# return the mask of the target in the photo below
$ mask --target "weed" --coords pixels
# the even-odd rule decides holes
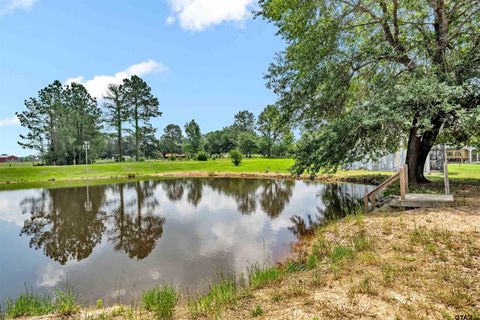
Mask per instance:
[[[77,297],[74,290],[72,286],[70,286],[67,282],[65,291],[55,290],[55,308],[56,312],[64,316],[70,315],[78,311]]]
[[[97,299],[96,304],[96,308],[99,309],[103,308],[104,303],[103,302],[102,298],[98,298],[100,299]]]
[[[345,259],[349,259],[353,257],[354,256],[354,252],[352,248],[343,246],[337,246],[332,249],[332,250],[329,257],[332,262],[332,263],[336,264]]]
[[[30,292],[27,287],[25,293],[20,294],[15,300],[6,299],[5,304],[5,314],[7,318],[15,318],[25,316],[39,316],[51,313],[54,311],[54,305],[51,297],[47,295],[35,295],[32,290]]]
[[[274,292],[272,296],[272,301],[275,302],[275,303],[280,301],[281,299],[282,301],[282,295],[281,295],[278,293]]]
[[[318,255],[312,253],[312,254],[309,255],[306,261],[306,268],[309,270],[315,269],[318,265],[320,261]]]
[[[441,291],[438,295],[439,300],[449,306],[453,307],[462,308],[473,305],[474,300],[468,290],[458,287],[454,287],[447,291]]]
[[[367,275],[360,283],[358,288],[358,292],[365,294],[372,295],[378,295],[378,290],[375,288],[373,283]]]
[[[353,244],[354,247],[356,251],[365,251],[370,249],[371,248],[371,244],[369,239],[368,239],[366,235],[366,231],[362,228],[360,231],[355,234],[352,240]]]
[[[232,277],[223,277],[217,282],[212,284],[208,293],[195,299],[188,299],[188,307],[191,314],[194,318],[201,316],[217,315],[226,307],[235,303],[239,296],[238,290],[235,279]]]
[[[279,279],[282,275],[281,271],[278,267],[274,266],[268,267],[262,267],[255,265],[248,269],[248,275],[249,283],[250,287],[255,288],[260,288],[266,285]]]
[[[289,262],[288,262],[285,268],[285,269],[287,273],[292,273],[304,271],[307,269],[305,262],[291,261]]]
[[[261,306],[257,305],[251,312],[252,317],[257,317],[263,315],[264,313],[263,308],[262,310]]]
[[[324,286],[326,281],[324,280],[326,279],[322,278],[320,274],[316,272],[313,276],[311,282],[312,286],[316,287],[320,287]]]
[[[162,287],[157,287],[144,292],[142,295],[142,299],[144,308],[148,311],[152,311],[162,319],[172,319],[173,317],[174,309],[177,303],[178,299],[178,294],[175,288],[171,286],[164,286]]]
[[[383,264],[381,270],[382,268],[383,278],[383,282],[386,286],[390,286],[393,284],[395,277],[395,270],[393,266],[389,264]]]

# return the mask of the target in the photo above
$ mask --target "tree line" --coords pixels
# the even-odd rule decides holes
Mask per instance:
[[[22,126],[27,129],[27,133],[20,135],[19,146],[37,151],[45,164],[65,165],[86,163],[84,144],[89,141],[89,160],[104,158],[113,158],[118,162],[124,161],[127,157],[136,160],[175,157],[180,155],[192,158],[203,152],[211,156],[219,156],[237,148],[248,157],[257,154],[269,157],[289,156],[294,150],[294,136],[290,123],[275,105],[268,105],[257,118],[252,112],[245,110],[236,113],[232,125],[204,134],[195,120],[186,123],[182,128],[176,124],[170,124],[165,127],[161,136],[157,139],[157,128],[153,127],[151,119],[162,116],[160,111],[158,98],[153,95],[151,88],[143,79],[135,75],[123,80],[122,84],[110,84],[101,102],[91,96],[82,84],[76,83],[65,85],[57,80],[39,91],[37,96],[25,100],[25,110],[16,114]]]

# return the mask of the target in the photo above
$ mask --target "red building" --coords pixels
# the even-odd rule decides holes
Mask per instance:
[[[0,163],[11,162],[15,162],[19,161],[19,158],[13,155],[9,155],[3,154],[1,155],[0,156]]]

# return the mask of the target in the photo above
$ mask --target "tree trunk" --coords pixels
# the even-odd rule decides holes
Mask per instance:
[[[122,130],[121,119],[118,123],[118,133],[117,131],[118,138],[117,136],[118,142],[118,149],[119,157],[118,162],[123,162],[123,153],[122,136]]]
[[[406,163],[408,166],[408,170],[409,184],[413,186],[420,184],[429,182],[424,175],[424,168],[430,151],[433,146],[443,124],[443,117],[440,115],[435,116],[432,120],[433,128],[420,135],[418,134],[417,121],[417,114],[414,118],[410,132],[407,150]]]

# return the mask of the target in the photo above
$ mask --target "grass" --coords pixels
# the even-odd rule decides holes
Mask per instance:
[[[175,288],[171,286],[164,286],[162,287],[157,287],[144,292],[142,295],[142,300],[144,308],[148,311],[155,313],[159,319],[163,319],[168,320],[173,318],[174,309],[178,301],[178,294]]]
[[[252,317],[257,317],[263,315],[264,313],[263,308],[262,310],[261,306],[257,305],[254,309],[252,309],[251,313]]]
[[[221,277],[219,281],[212,283],[207,294],[188,300],[188,306],[190,313],[193,318],[206,317],[217,317],[225,307],[234,305],[241,295],[235,279],[232,275],[225,277]]]
[[[5,309],[4,313],[7,318],[15,318],[31,316],[39,316],[54,313],[63,316],[68,316],[78,311],[79,307],[77,303],[76,295],[72,287],[67,282],[66,290],[64,291],[57,289],[53,297],[49,295],[40,295],[36,294],[31,290],[26,289],[24,293],[20,294],[15,300],[7,299],[5,302]]]
[[[53,301],[51,296],[47,295],[37,295],[27,289],[26,288],[26,292],[21,294],[14,300],[7,299],[5,302],[5,310],[4,312],[7,318],[16,318],[26,316],[39,316],[47,314],[54,312],[54,306]]]
[[[53,186],[58,182],[85,179],[111,179],[126,178],[129,176],[139,177],[162,173],[207,172],[258,173],[288,173],[288,168],[293,165],[293,159],[278,159],[253,158],[249,159],[244,159],[239,166],[234,166],[229,159],[221,159],[205,161],[156,161],[113,163],[103,163],[90,165],[64,166],[41,166],[37,167],[29,166],[10,167],[6,166],[0,166],[0,183],[18,183],[31,184],[37,182],[44,184]],[[9,188],[8,184],[5,188]]]
[[[251,288],[260,288],[279,279],[283,274],[279,267],[275,266],[270,266],[262,267],[255,265],[248,269],[248,274],[249,284]]]
[[[47,187],[69,186],[82,184],[81,180],[85,179],[106,181],[114,179],[119,180],[125,180],[129,177],[141,178],[156,174],[198,172],[211,173],[270,173],[289,174],[289,169],[294,163],[294,159],[245,158],[239,166],[234,166],[228,158],[214,160],[202,161],[189,160],[185,161],[152,161],[119,163],[103,162],[91,165],[63,166],[39,166],[35,167],[30,163],[16,163],[0,165],[0,190],[6,190],[22,188]],[[344,180],[375,181],[380,182],[393,174],[390,172],[356,170],[339,171],[334,174],[320,174],[320,178],[327,180]],[[449,175],[452,181],[469,182],[480,184],[480,165],[472,164],[449,164]],[[441,182],[442,174],[433,174],[428,176],[435,181]]]

